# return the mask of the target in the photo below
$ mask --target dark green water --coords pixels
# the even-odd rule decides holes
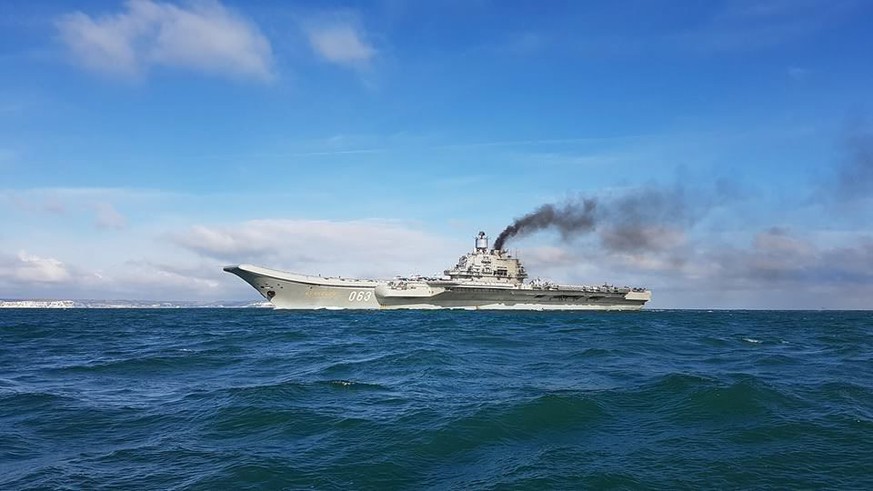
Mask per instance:
[[[0,489],[56,488],[73,489],[513,489],[688,488],[873,489],[873,312],[739,312],[648,311],[639,313],[329,312],[288,312],[251,309],[104,310],[0,310]]]

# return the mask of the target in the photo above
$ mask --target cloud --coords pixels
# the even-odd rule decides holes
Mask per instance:
[[[838,168],[838,185],[837,190],[839,197],[843,199],[868,198],[873,194],[873,131],[865,131],[859,128],[853,131],[847,139],[848,156]]]
[[[221,277],[219,273],[219,268],[210,264],[199,264],[195,266],[181,267],[144,260],[126,261],[122,270],[117,272],[113,276],[112,281],[120,284],[124,284],[140,292],[146,291],[150,292],[159,291],[164,295],[161,299],[177,299],[207,298],[221,292]],[[166,297],[167,292],[173,292],[174,297]],[[151,293],[153,299],[159,297],[154,297],[155,293]]]
[[[257,293],[237,278],[224,272],[222,266],[233,263],[251,262],[262,266],[314,274],[388,278],[400,274],[438,274],[452,263],[459,250],[467,249],[461,244],[451,244],[404,223],[384,220],[335,221],[313,220],[254,220],[219,226],[197,226],[154,237],[169,247],[139,252],[127,252],[115,261],[88,257],[56,259],[22,252],[18,256],[0,255],[0,298],[116,299],[139,300],[195,300],[258,299]],[[105,247],[118,251],[118,243],[105,243]]]
[[[0,189],[0,205],[7,201],[16,211],[30,214],[62,216],[73,218],[77,216],[93,216],[93,224],[99,229],[123,229],[126,225],[126,219],[115,207],[113,202],[140,202],[168,196],[170,194],[145,190],[117,188],[31,188],[18,190],[12,189]]]
[[[25,191],[11,190],[6,190],[0,189],[0,203],[7,202],[19,212],[32,213],[46,213],[56,215],[63,215],[68,211],[64,201],[50,194],[41,194],[38,196],[29,190]]]
[[[224,281],[224,274],[217,263],[188,260],[183,267],[143,259],[126,261],[120,264],[100,267],[90,262],[73,265],[52,257],[42,257],[22,251],[16,256],[0,254],[0,298],[107,299],[150,300],[214,300],[241,295],[233,292],[235,284]]]
[[[42,258],[22,250],[16,257],[0,257],[0,280],[30,283],[63,283],[70,279],[71,275],[64,263],[54,258]]]
[[[787,279],[798,279],[808,274],[807,271],[816,260],[818,255],[815,246],[790,235],[787,229],[780,227],[773,227],[755,235],[749,249],[716,251],[710,256],[715,264],[719,266],[719,276],[723,278],[732,278],[747,282],[764,283],[780,282]]]
[[[815,241],[815,234],[808,231],[801,233],[782,227],[770,227],[747,237],[748,245],[719,243],[715,237],[707,237],[677,251],[648,251],[643,254],[630,254],[598,247],[595,241],[586,242],[583,247],[535,247],[523,250],[527,268],[534,275],[572,282],[598,283],[604,281],[618,284],[645,285],[654,289],[654,306],[664,307],[749,308],[870,308],[870,299],[873,294],[873,237],[858,232],[834,240],[821,237]]]
[[[725,206],[742,202],[742,195],[727,182],[719,181],[713,186],[700,186],[688,191],[680,185],[619,189],[598,197],[593,226],[587,224],[571,237],[561,229],[561,247],[547,246],[522,247],[522,255],[531,274],[561,282],[597,284],[604,281],[622,285],[649,285],[656,293],[654,307],[780,308],[869,308],[873,287],[873,231],[855,227],[849,233],[815,229],[808,226],[796,231],[780,225],[762,229],[748,225],[723,229],[719,219],[709,219],[736,209]],[[873,166],[867,136],[853,138],[852,158],[835,169],[841,180],[830,180],[830,192],[841,187],[844,193],[860,199],[873,193]],[[862,203],[853,200],[854,210]],[[571,200],[562,210],[573,205]]]
[[[323,19],[309,22],[305,29],[306,36],[314,52],[323,59],[331,63],[352,68],[362,68],[367,66],[378,52],[367,42],[365,33],[359,24],[355,19],[347,15],[336,15],[329,19]]]
[[[265,266],[314,274],[366,275],[376,277],[388,277],[407,273],[433,274],[446,268],[462,245],[452,245],[439,238],[400,222],[384,220],[332,221],[320,220],[294,220],[272,219],[268,220],[255,220],[223,226],[195,226],[185,231],[172,234],[170,238],[174,243],[203,257],[231,263],[253,262]]]
[[[120,213],[109,203],[104,202],[95,204],[96,220],[95,224],[98,228],[105,229],[120,229],[125,227],[126,223],[125,217]]]
[[[119,77],[132,78],[142,76],[151,66],[166,66],[234,77],[269,81],[275,78],[271,45],[254,24],[227,9],[217,1],[206,0],[192,3],[186,8],[167,3],[148,0],[131,0],[126,2],[124,12],[94,18],[80,11],[62,16],[56,22],[60,37],[70,50],[76,62],[91,70]]]
[[[756,234],[750,249],[735,249],[717,250],[705,257],[719,266],[718,274],[721,280],[747,285],[754,284],[759,286],[801,288],[824,284],[851,287],[873,284],[873,240],[867,237],[860,237],[848,243],[829,246],[820,246],[807,239],[793,235],[789,229],[774,227]]]

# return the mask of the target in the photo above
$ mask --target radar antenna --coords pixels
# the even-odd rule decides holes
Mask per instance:
[[[487,251],[488,247],[488,238],[484,231],[480,231],[475,241],[475,247],[477,251]]]

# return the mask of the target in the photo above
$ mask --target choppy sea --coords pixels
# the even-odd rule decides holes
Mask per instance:
[[[0,489],[603,489],[688,488],[873,489],[873,312],[647,311],[632,313],[274,311],[261,309],[7,309],[0,312]]]

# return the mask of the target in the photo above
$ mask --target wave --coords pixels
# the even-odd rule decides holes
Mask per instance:
[[[319,489],[620,488],[872,488],[866,465],[873,450],[873,371],[869,314],[733,312],[650,312],[639,315],[593,315],[462,312],[330,312],[216,311],[190,309],[185,311],[6,311],[0,319],[0,488],[315,488]]]

